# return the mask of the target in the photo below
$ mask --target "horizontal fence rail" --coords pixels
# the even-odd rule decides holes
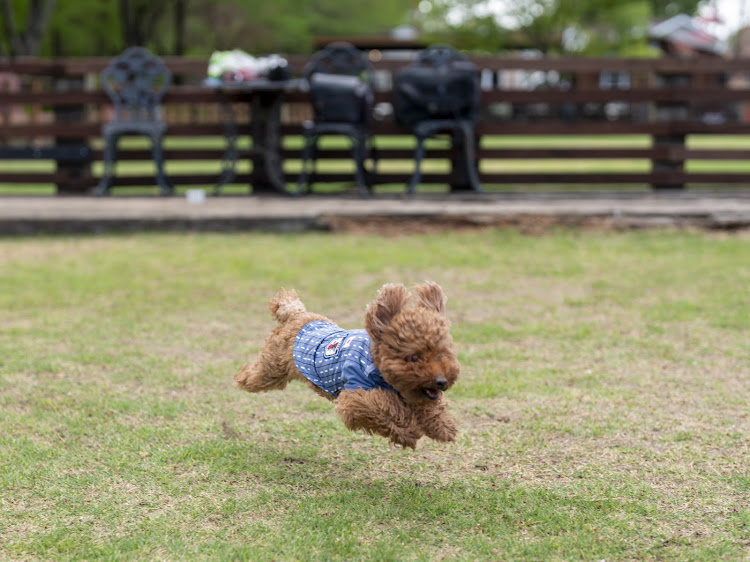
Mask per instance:
[[[740,186],[750,184],[750,120],[750,59],[679,59],[541,58],[472,56],[481,73],[482,91],[477,126],[477,163],[482,184],[488,190],[540,186],[639,188],[663,189],[723,185]],[[98,76],[110,59],[98,58],[0,60],[0,183],[20,190],[54,186],[58,193],[90,193],[100,179],[102,155],[102,127],[111,117],[111,103],[98,84]],[[203,85],[207,64],[206,59],[163,57],[176,79],[163,100],[167,129],[166,156],[168,175],[177,187],[228,185],[222,189],[249,193],[262,147],[252,147],[253,111],[244,93],[212,89]],[[369,182],[376,186],[392,186],[403,191],[413,171],[414,138],[392,118],[391,74],[410,60],[381,60],[376,63],[376,117],[372,126],[378,158]],[[307,93],[293,90],[284,97],[279,155],[283,163],[283,181],[295,185],[300,169],[302,123],[313,116]],[[319,167],[313,189],[341,190],[353,186],[354,170],[347,141],[323,143],[318,153]],[[124,185],[156,190],[150,147],[136,141],[121,146],[114,194]],[[452,165],[456,155],[450,143],[439,140],[429,143],[422,184],[458,188]],[[289,57],[292,73],[300,75],[307,57]],[[236,166],[229,154],[230,138],[237,143]]]

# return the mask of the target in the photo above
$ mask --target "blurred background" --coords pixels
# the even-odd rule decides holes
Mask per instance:
[[[307,54],[315,50],[319,37],[368,35],[416,39],[423,43],[442,41],[466,51],[491,54],[507,51],[531,50],[544,54],[573,54],[599,56],[657,56],[660,52],[650,32],[653,26],[676,17],[688,17],[696,35],[704,33],[719,41],[718,49],[729,54],[739,48],[738,36],[748,17],[745,0],[579,0],[570,3],[559,0],[281,0],[167,0],[156,2],[152,0],[0,0],[0,56],[107,56],[117,54],[130,45],[142,45],[161,55],[205,56],[216,50],[241,49],[251,53]]]

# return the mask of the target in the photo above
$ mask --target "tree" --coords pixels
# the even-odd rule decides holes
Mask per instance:
[[[121,40],[122,33],[117,11],[117,3],[113,0],[77,0],[73,2],[67,1],[59,2],[51,20],[49,31],[45,37],[41,54],[48,56],[107,56],[114,55],[122,51],[123,47]]]
[[[44,41],[43,54],[55,56],[84,56],[101,55],[108,56],[117,54],[129,46],[145,46],[160,54],[185,54],[185,23],[188,0],[170,0],[157,2],[150,0],[77,0],[73,2],[60,2],[52,18],[49,32]]]
[[[313,49],[315,35],[349,35],[386,33],[395,26],[406,22],[413,0],[311,0],[304,2],[297,0],[112,0],[71,0],[58,3],[42,47],[42,54],[58,56],[115,55],[129,45],[143,45],[160,54],[207,55],[216,50],[242,49],[254,54],[279,53],[308,53]]]
[[[187,23],[187,41],[189,49],[207,52],[217,49],[241,48],[251,53],[309,53],[313,46],[315,37],[321,35],[346,35],[386,33],[395,26],[406,22],[411,0],[310,0],[304,3],[297,0],[237,0],[230,2],[217,2],[213,0],[189,0],[191,8]]]
[[[55,9],[56,0],[30,0],[30,2],[21,2],[10,0],[1,0],[0,5],[2,12],[3,23],[0,35],[0,54],[7,54],[11,56],[38,55],[51,17]]]
[[[506,0],[502,5],[502,12],[498,12],[498,4],[485,0],[422,0],[417,19],[425,31],[435,40],[443,40],[465,49],[482,50],[493,52],[504,49],[531,48],[544,52],[571,52],[600,55],[607,54],[642,54],[647,51],[647,27],[654,20],[670,17],[678,13],[694,14],[701,0],[579,0],[575,2],[560,0]]]

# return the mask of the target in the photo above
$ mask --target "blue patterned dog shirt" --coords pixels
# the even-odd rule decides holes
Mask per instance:
[[[365,329],[351,330],[347,331],[331,323],[323,321],[314,321],[304,325],[296,337],[293,349],[293,353],[296,366],[300,373],[317,386],[335,397],[343,390],[370,389],[381,388],[396,392],[394,388],[387,384],[373,362],[370,352],[370,339]]]

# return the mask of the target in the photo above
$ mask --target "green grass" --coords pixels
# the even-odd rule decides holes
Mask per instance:
[[[747,415],[750,374],[750,237],[664,231],[622,233],[557,231],[537,238],[501,230],[397,236],[304,234],[288,235],[153,234],[93,237],[0,239],[0,559],[29,560],[225,560],[746,560],[750,555],[750,420]],[[383,439],[347,431],[332,412],[332,405],[298,384],[276,394],[252,395],[233,389],[233,371],[257,352],[272,325],[265,303],[279,285],[297,288],[309,309],[322,312],[348,327],[360,327],[363,308],[384,281],[416,282],[438,280],[446,291],[463,374],[448,398],[462,429],[454,445],[421,440],[416,451],[394,449]]]

